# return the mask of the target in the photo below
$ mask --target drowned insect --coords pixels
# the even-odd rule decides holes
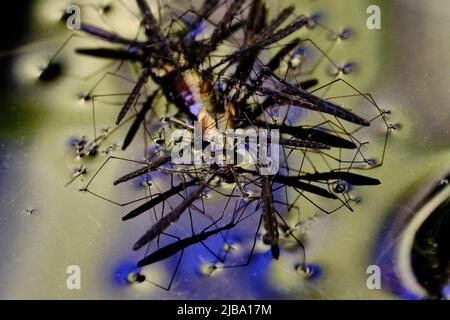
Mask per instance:
[[[203,1],[198,7],[186,3],[184,10],[143,0],[136,0],[132,18],[139,21],[134,39],[92,24],[82,23],[80,31],[70,37],[80,36],[102,40],[105,47],[79,47],[75,49],[77,55],[108,61],[119,67],[105,73],[96,84],[79,98],[92,103],[94,140],[83,138],[73,142],[78,158],[88,155],[96,156],[98,148],[113,137],[121,140],[106,147],[108,157],[81,190],[122,207],[139,204],[124,215],[122,220],[140,219],[144,215],[149,215],[154,219],[145,233],[137,237],[132,249],[136,251],[147,247],[145,255],[137,264],[141,269],[179,254],[170,282],[166,287],[150,282],[166,289],[171,287],[185,250],[201,244],[214,259],[212,270],[250,265],[258,240],[269,246],[273,259],[281,259],[283,252],[283,237],[293,240],[300,253],[298,266],[306,274],[313,270],[306,264],[305,251],[301,239],[304,235],[292,226],[293,212],[299,219],[309,211],[320,210],[330,214],[343,207],[351,209],[357,198],[352,186],[378,186],[381,181],[358,172],[382,166],[389,132],[394,128],[387,123],[388,112],[380,109],[371,95],[360,91],[343,78],[353,70],[348,63],[341,67],[329,56],[333,45],[326,50],[321,49],[312,38],[304,35],[319,29],[331,32],[329,28],[322,25],[318,16],[296,15],[294,6],[289,6],[271,17],[268,3],[262,0]],[[225,159],[250,150],[253,137],[258,148],[268,149],[280,161],[276,172],[264,173],[265,161],[258,151],[251,164],[224,161],[220,162],[177,163],[174,158],[174,150],[178,142],[171,138],[176,130],[185,130],[180,138],[186,146],[199,145],[217,158]],[[97,180],[114,161],[129,165],[123,174],[111,177],[111,185],[122,187],[133,181],[145,181],[145,196],[129,201],[117,201],[98,191]],[[230,234],[235,230],[248,228],[254,232],[249,238],[248,257],[233,263],[226,262],[233,257]],[[120,102],[106,102],[117,111],[110,127],[97,135],[96,126],[99,102],[108,97],[120,98]],[[222,148],[213,149],[213,140],[204,137],[225,138],[229,130],[250,130],[258,134],[262,132],[278,132],[279,138],[265,140],[258,137],[234,135]],[[128,83],[129,91],[107,94],[97,93],[98,87],[109,76]],[[380,156],[377,161],[367,156],[370,126],[381,138]],[[325,62],[340,70],[327,82],[314,77],[314,71]],[[143,161],[111,155],[118,147],[130,153],[137,149],[144,150]],[[345,40],[352,36],[348,29],[334,33],[330,41]],[[208,247],[208,239],[222,238],[224,246],[215,250]],[[354,102],[352,110],[339,102]],[[120,73],[126,64],[129,68],[127,76]],[[326,202],[334,203],[332,208],[321,206]],[[177,226],[182,229],[183,236],[176,235]],[[305,53],[315,51],[316,59]],[[200,128],[200,135],[195,135],[196,128]],[[261,225],[265,233],[260,237]]]

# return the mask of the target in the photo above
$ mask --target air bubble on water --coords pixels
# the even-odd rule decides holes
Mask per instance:
[[[78,95],[78,98],[84,101],[90,101],[91,97],[92,99],[91,95],[88,95],[90,94],[84,92],[80,92]]]
[[[208,199],[212,196],[211,195],[210,190],[209,189],[202,191],[201,195],[203,197],[201,198]]]
[[[146,279],[145,275],[143,275],[137,272],[133,271],[129,272],[126,279],[129,284],[133,284],[140,283],[144,282]]]
[[[37,213],[37,209],[33,208],[26,208],[24,212],[25,212],[25,214],[29,215],[33,215]]]
[[[138,187],[148,187],[152,186],[152,178],[150,174],[146,173],[146,174],[140,176],[136,178],[136,183]]]
[[[308,22],[307,26],[309,29],[313,29],[317,27],[317,26],[320,21],[321,15],[320,13],[315,13],[309,16],[311,17],[308,18]]]
[[[163,117],[161,118],[160,119],[160,124],[163,125],[168,125],[170,124],[169,117]]]
[[[356,64],[352,62],[348,62],[341,66],[336,66],[333,64],[329,65],[328,70],[328,74],[331,76],[335,77],[344,75],[348,75],[352,73],[355,69],[356,68]]]
[[[74,147],[78,145],[83,143],[87,143],[86,137],[84,136],[80,138],[76,137],[70,137],[68,143],[69,141],[69,145]]]
[[[292,54],[292,58],[298,57],[300,58],[308,56],[309,51],[308,48],[303,46],[299,46],[294,50]]]
[[[117,150],[119,147],[119,145],[115,143],[114,143],[112,144],[111,144],[101,151],[103,153],[107,155],[108,155],[113,152]]]
[[[72,184],[74,181],[82,176],[87,173],[87,168],[82,165],[81,165],[72,169],[73,175],[72,173],[72,178],[65,184],[65,188],[66,187]]]
[[[337,41],[339,38],[339,33],[335,31],[329,31],[327,37],[328,40],[333,41]]]
[[[108,4],[102,5],[99,9],[102,14],[107,14],[112,11],[112,6],[109,2]]]
[[[401,128],[401,124],[397,123],[395,124],[391,124],[389,125],[389,129],[396,130],[402,129]]]
[[[295,55],[293,55],[290,61],[290,65],[294,68],[296,68],[300,66],[302,62],[302,56],[299,54]]]
[[[204,276],[210,277],[216,275],[218,272],[219,267],[217,263],[213,263],[209,261],[205,261],[200,264],[200,273]]]
[[[228,241],[224,243],[223,248],[223,249],[225,252],[233,254],[233,253],[237,253],[241,248],[238,242],[232,240],[228,240]]]
[[[248,202],[253,198],[254,198],[255,195],[253,191],[252,190],[244,189],[245,193],[241,194],[241,202],[245,202],[244,203]]]
[[[77,175],[81,175],[86,173],[87,172],[87,168],[81,165],[76,167],[73,170],[74,174]]]
[[[39,80],[46,82],[53,80],[58,77],[61,73],[62,72],[62,68],[61,64],[55,62],[51,62],[45,65],[41,65],[39,68],[40,71]]]
[[[327,68],[327,74],[334,77],[338,76],[341,71],[340,67],[337,66],[333,64],[330,64]]]
[[[366,162],[368,166],[372,166],[371,167],[376,165],[377,163],[376,159],[366,159]]]
[[[350,191],[352,187],[348,182],[343,181],[339,181],[334,184],[333,189],[335,193],[341,193]]]
[[[351,73],[351,71],[352,73],[355,67],[355,64],[353,63],[347,63],[341,67],[341,72],[345,75],[347,75]]]
[[[319,277],[321,273],[321,269],[318,265],[310,264],[299,264],[295,266],[295,269],[297,273],[302,279],[307,280],[313,280]]]
[[[350,200],[357,204],[361,203],[362,199],[360,196],[355,196],[351,195],[350,198]]]
[[[348,40],[353,33],[353,30],[352,29],[347,27],[348,28],[344,28],[343,31],[340,32],[339,35],[338,35],[341,40]]]
[[[145,276],[141,275],[140,276],[139,270],[135,264],[131,262],[125,262],[117,267],[113,274],[114,278],[114,282],[118,284],[123,286],[127,286],[134,283],[139,283],[138,279],[139,280],[143,280],[143,276],[145,281]]]

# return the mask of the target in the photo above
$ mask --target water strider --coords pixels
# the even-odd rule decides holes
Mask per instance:
[[[141,219],[145,213],[152,218],[151,227],[134,243],[133,250],[147,248],[140,263],[141,267],[179,255],[168,289],[172,283],[185,250],[202,244],[213,258],[225,268],[250,265],[261,225],[266,229],[262,241],[269,245],[272,256],[277,259],[284,248],[278,239],[280,229],[291,229],[287,211],[280,212],[277,203],[295,204],[306,202],[330,214],[343,206],[353,211],[352,188],[335,188],[341,184],[371,186],[380,184],[378,180],[353,171],[364,170],[370,159],[364,152],[368,142],[357,136],[375,122],[386,129],[386,138],[390,130],[384,114],[372,100],[344,80],[334,79],[325,84],[309,74],[300,76],[309,57],[300,55],[306,42],[316,46],[313,40],[297,37],[297,33],[323,27],[318,16],[295,15],[291,5],[269,20],[268,3],[261,0],[252,1],[232,0],[224,2],[205,0],[199,8],[192,8],[180,14],[174,13],[164,19],[157,15],[145,0],[137,0],[140,26],[134,39],[121,36],[119,31],[112,31],[84,23],[79,32],[117,47],[84,47],[76,49],[77,54],[110,61],[131,66],[134,71],[131,88],[119,105],[115,119],[114,136],[121,132],[122,150],[127,152],[135,146],[145,150],[154,145],[159,152],[144,155],[143,160],[132,160],[126,157],[109,156],[82,190],[123,207],[145,200],[121,219],[125,221]],[[176,164],[171,155],[174,145],[169,133],[180,128],[191,132],[195,122],[200,122],[203,136],[216,130],[221,136],[229,129],[279,130],[280,171],[267,176],[263,174],[264,159],[258,157],[252,165],[206,163]],[[94,188],[96,180],[100,178],[110,164],[119,161],[134,166],[127,173],[111,178],[111,185],[118,187],[128,186],[128,182],[141,177],[152,177],[160,174],[166,181],[144,185],[146,196],[123,203],[109,198]],[[234,230],[248,223],[255,235],[250,240],[250,253],[243,263],[227,263],[222,251],[213,250],[207,245],[209,238],[221,237],[225,245]],[[360,97],[369,107],[362,116],[337,102],[350,97]],[[325,93],[342,83],[352,92],[346,96],[336,96],[328,100]],[[303,253],[298,259],[305,273],[304,246],[295,231],[287,234]],[[209,206],[211,197],[221,198],[225,204],[221,210],[212,210]],[[251,143],[231,143],[233,153],[250,148]],[[319,50],[322,60],[337,65],[327,54],[330,50]],[[337,208],[322,208],[320,198],[337,204]],[[94,108],[101,95],[88,94]],[[347,39],[350,33],[342,31],[335,39]],[[113,136],[109,134],[99,141],[94,139],[94,147]],[[216,12],[224,13],[221,19],[211,24]],[[200,141],[202,151],[212,142]],[[201,228],[205,221],[212,223],[211,228]],[[200,143],[193,136],[188,144]],[[165,106],[165,113],[159,110],[161,105]],[[236,212],[230,217],[234,205]],[[80,148],[83,153],[86,142]],[[226,258],[234,258],[231,252]],[[244,216],[245,209],[251,212]],[[235,213],[242,217],[236,220]],[[126,132],[117,128],[127,128]]]

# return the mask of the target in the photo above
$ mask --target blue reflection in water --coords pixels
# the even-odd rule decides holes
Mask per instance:
[[[213,288],[218,286],[223,288],[226,291],[215,293],[220,297],[229,295],[238,296],[247,296],[249,295],[260,298],[277,298],[279,295],[267,280],[268,276],[269,266],[273,259],[270,249],[262,253],[254,253],[251,262],[248,266],[220,270],[220,275],[216,276],[213,272],[210,278],[201,272],[201,265],[206,262],[213,264],[218,262],[217,258],[212,255],[201,243],[187,248],[184,252],[183,259],[179,270],[175,279],[188,279],[185,281],[177,281],[177,291],[189,292],[195,294],[195,298],[210,298],[211,292],[207,290],[201,291],[194,284],[196,278],[198,280],[206,277],[205,281],[210,281],[209,285]],[[215,253],[221,252],[220,257],[225,253],[222,249],[224,244],[222,236],[213,236],[207,240],[207,246]],[[244,252],[239,259],[233,259],[231,252],[225,263],[228,265],[234,265],[239,264],[246,260],[249,252]],[[170,259],[171,270],[175,270],[179,255]]]
[[[264,298],[276,298],[281,295],[272,287],[267,279],[269,276],[268,272],[270,269],[269,267],[271,262],[273,262],[272,252],[269,248],[267,251],[259,253],[254,254],[251,263],[246,270],[242,270],[240,280],[245,285],[251,286],[250,287],[257,297]]]
[[[117,267],[114,272],[113,277],[114,283],[123,286],[129,285],[128,277],[130,273],[138,273],[139,269],[137,267],[135,262],[126,261],[128,262],[124,262]]]

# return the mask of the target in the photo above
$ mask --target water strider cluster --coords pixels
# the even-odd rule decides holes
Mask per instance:
[[[126,66],[131,70],[132,89],[124,94],[110,94],[124,99],[119,103],[109,103],[117,110],[113,125],[97,133],[95,105],[106,96],[93,93],[104,77],[90,90],[79,95],[81,100],[93,102],[94,140],[83,137],[70,140],[78,158],[88,158],[102,153],[108,157],[81,190],[124,207],[136,205],[121,219],[125,221],[149,215],[152,220],[146,232],[136,237],[133,250],[147,248],[133,279],[139,282],[146,280],[139,269],[174,256],[178,259],[168,286],[172,284],[185,250],[195,245],[204,246],[212,258],[211,262],[201,266],[202,273],[211,274],[220,269],[249,265],[255,250],[269,250],[274,259],[281,259],[284,247],[297,247],[298,271],[307,279],[315,269],[307,265],[302,240],[308,222],[319,212],[333,213],[344,206],[352,211],[352,204],[360,201],[353,186],[377,185],[381,182],[360,172],[382,165],[389,130],[393,129],[386,121],[387,111],[380,109],[370,94],[362,93],[343,78],[354,69],[353,63],[337,64],[328,56],[334,46],[322,49],[312,37],[314,30],[323,30],[330,43],[344,42],[352,35],[351,30],[334,31],[321,24],[319,15],[297,15],[292,5],[275,13],[264,0],[206,1],[195,7],[180,9],[169,6],[150,6],[146,0],[136,0],[136,13],[131,16],[140,22],[135,37],[126,37],[115,31],[82,22],[78,34],[104,40],[105,47],[77,47],[77,54],[111,61],[119,67],[106,75],[124,78],[119,71]],[[115,186],[136,182],[145,189],[146,196],[123,203],[109,198],[92,186],[112,162],[126,163],[127,173],[109,178]],[[227,157],[227,150],[238,157],[240,153],[250,153],[254,161],[249,164],[226,161],[222,162],[178,163],[173,159],[173,151],[181,141],[186,146],[200,144],[203,150],[210,150],[215,157]],[[197,126],[204,137],[213,134],[220,140],[229,129],[253,130],[258,147],[267,147],[279,161],[276,172],[267,172],[259,152],[252,152],[251,139],[248,135],[241,139],[237,136],[221,148],[214,147],[212,139],[198,139],[192,134]],[[368,127],[385,136],[379,159],[368,156],[371,133]],[[245,256],[235,254],[239,246],[232,237],[234,231],[251,233],[242,245],[247,251]],[[328,83],[315,76],[315,70],[325,64],[331,67]],[[49,62],[50,68],[43,68],[41,80],[50,79],[57,65]],[[258,132],[277,132],[277,139],[259,141]],[[85,166],[78,166],[69,184],[89,171]],[[130,150],[144,149],[144,160],[137,160]],[[172,133],[181,129],[186,133],[174,140]],[[117,142],[104,146],[114,138]],[[119,148],[127,154],[119,156]],[[176,149],[181,157],[184,149]]]

